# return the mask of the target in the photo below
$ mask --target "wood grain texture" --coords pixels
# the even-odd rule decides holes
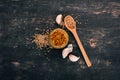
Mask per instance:
[[[91,1],[87,0],[64,0],[66,1],[60,0],[61,1],[53,0],[1,0],[0,3],[0,80],[119,80],[120,78],[120,42],[120,4],[119,0],[102,0],[104,1],[94,0]],[[53,49],[49,52],[48,53],[46,49],[41,50],[37,49],[35,44],[32,43],[32,36],[36,33],[41,33],[45,30],[49,28],[50,28],[54,29],[59,27],[55,22],[55,20],[56,16],[61,13],[63,16],[70,15],[75,19],[77,26],[77,32],[92,63],[92,67],[91,68],[87,68],[87,67],[72,34],[67,30],[66,30],[70,36],[69,35],[70,39],[69,43],[72,43],[74,48],[72,53],[75,55],[80,56],[80,60],[78,62],[74,63],[70,62],[68,58],[64,59],[63,60],[61,54],[62,50],[57,50]]]

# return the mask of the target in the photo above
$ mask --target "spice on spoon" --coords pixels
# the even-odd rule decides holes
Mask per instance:
[[[76,23],[73,18],[69,15],[65,17],[64,20],[66,27],[68,26],[68,27],[72,29],[76,28]]]

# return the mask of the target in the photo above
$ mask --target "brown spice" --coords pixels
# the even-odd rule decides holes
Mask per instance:
[[[48,39],[48,35],[46,34],[41,35],[43,34],[36,34],[32,37],[36,38],[31,42],[35,42],[38,48],[43,49],[41,48],[49,46]]]
[[[73,18],[69,15],[65,17],[64,20],[66,27],[68,27],[72,29],[75,28],[76,24]]]
[[[90,46],[93,48],[95,48],[97,43],[98,42],[94,39],[92,37],[89,41]]]
[[[50,38],[50,44],[55,48],[61,48],[65,47],[68,42],[68,34],[62,29],[58,28],[54,30],[50,33],[50,35],[49,40]]]

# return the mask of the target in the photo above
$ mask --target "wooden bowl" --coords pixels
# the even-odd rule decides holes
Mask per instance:
[[[58,49],[64,48],[68,43],[69,39],[69,37],[66,31],[60,28],[55,28],[57,29],[52,30],[49,35],[49,42],[52,47]]]

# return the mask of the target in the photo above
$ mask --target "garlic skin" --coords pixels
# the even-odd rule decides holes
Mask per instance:
[[[72,62],[76,62],[81,58],[79,57],[78,57],[72,54],[69,55],[69,60]]]
[[[63,21],[62,20],[63,17],[62,14],[58,14],[60,15],[57,15],[56,19],[56,23],[60,25]]]
[[[73,51],[73,47],[72,44],[69,44],[67,48],[63,49],[62,54],[63,59],[65,59],[68,55],[70,53]]]

